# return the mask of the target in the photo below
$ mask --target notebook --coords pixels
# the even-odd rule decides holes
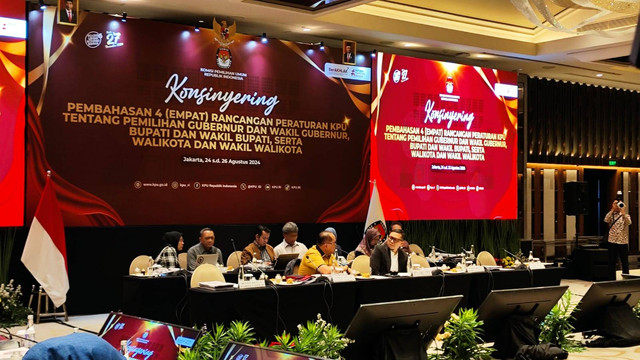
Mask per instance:
[[[286,254],[282,254],[277,258],[275,263],[274,266],[274,270],[283,270],[285,269],[287,264],[292,260],[296,259],[299,257],[299,253],[288,253]]]
[[[196,259],[196,267],[197,267],[202,264],[208,264],[217,265],[218,261],[218,254],[200,254]]]

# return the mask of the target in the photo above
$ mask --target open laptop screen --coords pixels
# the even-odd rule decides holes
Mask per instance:
[[[218,254],[202,254],[197,256],[196,261],[196,267],[199,267],[198,266],[206,263],[207,264],[217,265],[218,261]]]
[[[127,340],[128,357],[132,359],[167,360],[175,360],[181,350],[194,347],[200,333],[198,329],[169,324],[123,314],[111,311],[98,335],[117,349],[120,349],[121,340]]]

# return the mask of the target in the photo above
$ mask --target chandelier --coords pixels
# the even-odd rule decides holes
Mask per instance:
[[[638,20],[638,15],[640,11],[640,0],[510,0],[513,5],[532,23],[541,28],[556,31],[578,34],[596,33],[602,35],[607,35],[610,33],[622,34],[634,31]],[[557,6],[567,9],[582,9],[595,10],[596,13],[574,26],[568,27],[560,23],[560,22],[549,8],[549,2]],[[619,15],[610,20],[602,19],[610,14]]]

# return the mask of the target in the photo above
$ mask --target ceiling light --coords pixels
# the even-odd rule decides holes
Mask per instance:
[[[123,22],[127,22],[127,14],[128,13],[124,12],[123,11],[121,21]]]
[[[371,51],[371,57],[374,58],[375,58],[377,54],[377,50],[376,49],[373,49],[372,53]]]
[[[40,9],[43,10],[47,9],[46,8],[46,4],[45,6],[44,0],[39,0]]]
[[[311,30],[310,28],[303,26],[302,29],[303,32],[310,32]]]
[[[603,77],[603,74],[602,73],[598,73],[594,75],[597,77]]]
[[[480,59],[484,59],[495,58],[495,56],[490,54],[482,53],[477,53],[470,56],[473,58]]]
[[[324,43],[322,40],[320,43],[320,48],[318,49],[323,50],[326,49],[324,47]]]
[[[262,43],[267,43],[268,41],[266,34],[267,33],[262,33],[261,40]]]

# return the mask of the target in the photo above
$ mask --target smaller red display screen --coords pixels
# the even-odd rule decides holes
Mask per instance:
[[[517,73],[380,53],[373,67],[371,180],[376,181],[384,213],[385,219],[414,220],[449,219],[517,219]]]

